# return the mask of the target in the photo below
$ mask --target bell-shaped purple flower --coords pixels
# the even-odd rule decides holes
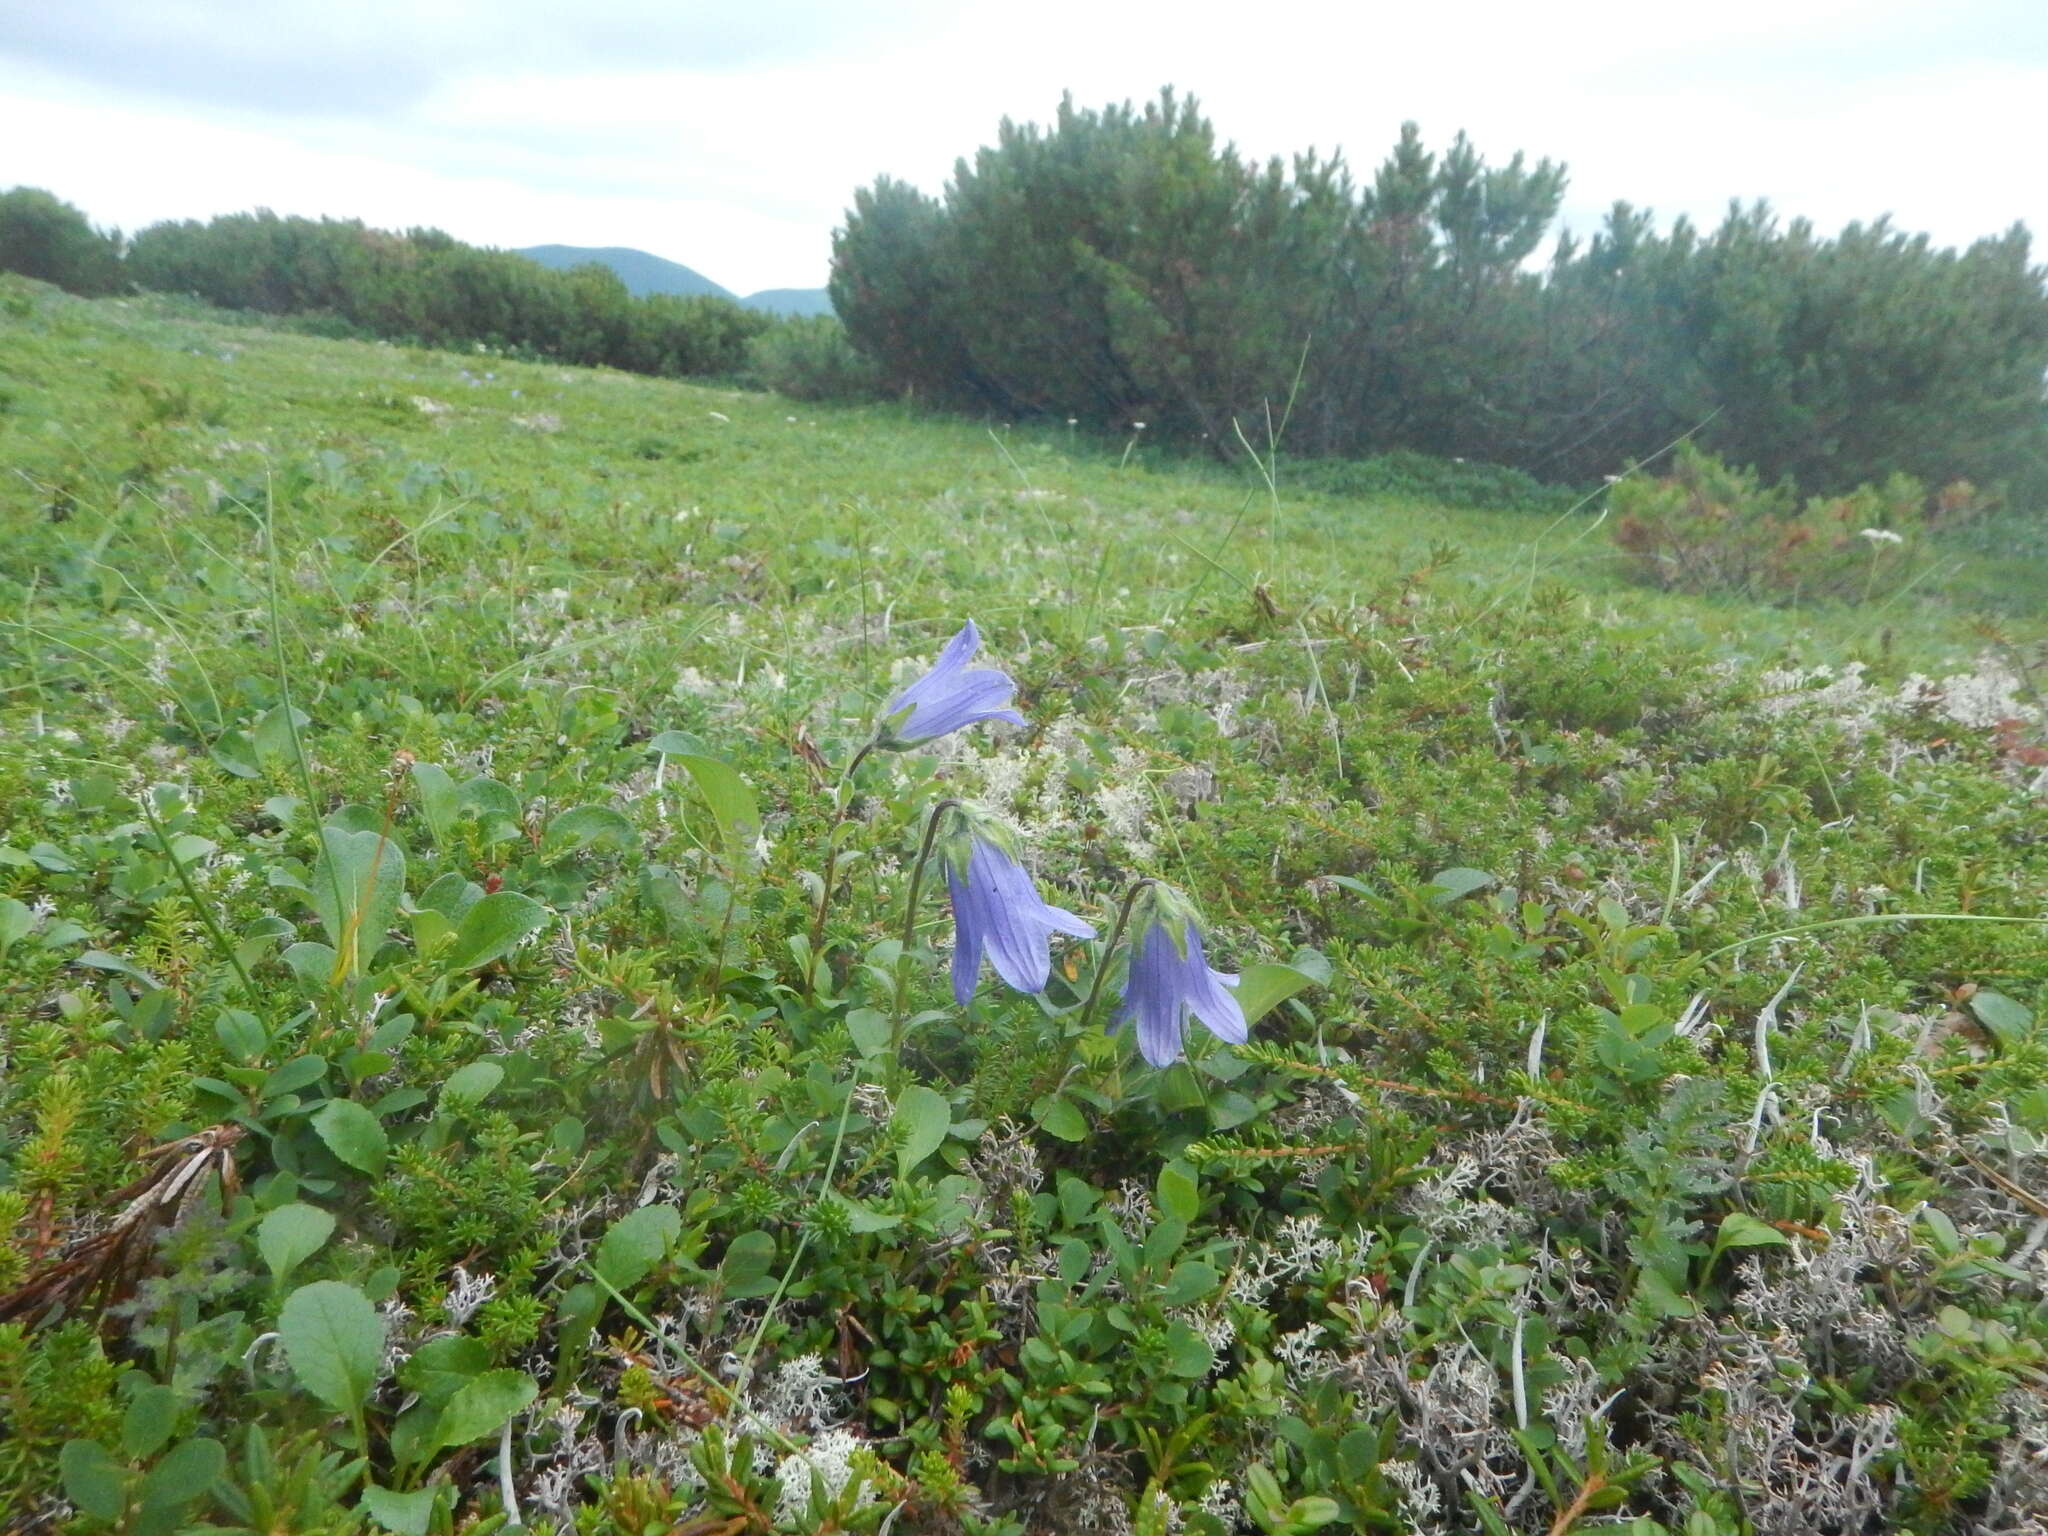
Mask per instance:
[[[984,952],[1003,981],[1022,993],[1043,992],[1050,978],[1050,935],[1060,933],[1081,939],[1094,938],[1096,929],[1075,914],[1042,901],[1027,874],[998,840],[1001,834],[963,815],[944,862],[956,929],[952,974],[956,1002],[965,1008],[976,990]]]
[[[1182,1056],[1187,1019],[1191,1014],[1218,1038],[1232,1044],[1244,1043],[1249,1032],[1244,1012],[1232,992],[1240,977],[1211,970],[1205,960],[1200,933],[1191,911],[1178,895],[1156,887],[1142,899],[1117,1025],[1135,1019],[1140,1053],[1154,1067],[1165,1068]]]
[[[879,738],[883,747],[897,748],[921,744],[984,720],[1003,720],[1022,727],[1026,722],[1010,704],[1016,686],[1003,670],[967,666],[979,646],[979,634],[971,619],[948,643],[932,668],[890,700]]]

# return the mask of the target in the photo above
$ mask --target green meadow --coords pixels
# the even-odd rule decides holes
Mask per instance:
[[[1670,594],[1635,584],[1602,489],[1486,493],[1455,466],[1369,491],[1273,442],[1230,465],[1047,421],[983,422],[265,328],[170,299],[81,300],[11,277],[0,281],[0,1497],[13,1529],[90,1532],[1065,1533],[2025,1531],[2048,1505],[2048,707],[2048,541],[2021,508],[1942,531],[1855,602]],[[1042,993],[983,974],[964,1008],[947,974],[956,932],[929,818],[956,799],[993,817],[1044,895],[1098,935],[1055,939]],[[1151,1066],[1120,1027],[1133,881],[1184,894],[1250,1025],[1242,1045],[1190,1023],[1181,1060]],[[1026,721],[873,746],[893,699],[970,619]]]

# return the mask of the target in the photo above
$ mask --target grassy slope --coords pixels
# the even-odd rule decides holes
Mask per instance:
[[[503,1291],[473,1322],[495,1360],[581,1394],[606,1446],[631,1373],[554,1337],[570,1250],[596,1240],[667,1144],[707,1263],[758,1228],[788,1263],[820,1165],[847,1058],[844,1006],[887,1008],[886,990],[840,965],[841,1007],[809,1009],[790,988],[827,794],[803,752],[844,763],[891,674],[972,614],[1018,677],[1037,732],[1020,746],[970,739],[863,779],[868,826],[830,937],[847,957],[893,930],[918,808],[935,783],[1003,801],[1066,901],[1100,912],[1128,873],[1170,877],[1202,901],[1233,964],[1318,946],[1331,978],[1257,1033],[1307,1056],[1224,1065],[1181,1092],[1006,1003],[973,1029],[933,1022],[919,1073],[958,1093],[960,1120],[1030,1119],[1062,1081],[1105,1136],[1076,1147],[1037,1132],[1035,1158],[1108,1196],[1204,1139],[1203,1215],[1185,1241],[1283,1278],[1244,1306],[1196,1294],[1179,1311],[1233,1331],[1217,1380],[1155,1401],[1154,1430],[1212,1412],[1213,1461],[1240,1499],[1274,1425],[1384,1424],[1385,1448],[1348,1473],[1278,1456],[1288,1495],[1329,1494],[1362,1526],[1420,1518],[1373,1461],[1506,1500],[1524,1478],[1505,1384],[1469,1445],[1432,1444],[1415,1407],[1467,1355],[1507,1382],[1517,1315],[1544,1319],[1519,1355],[1550,1386],[1586,1371],[1640,1403],[1617,1436],[1661,1470],[1623,1483],[1638,1512],[1719,1520],[1798,1496],[1771,1468],[1720,1464],[1738,1398],[1824,1462],[1862,1401],[1905,1418],[1873,1465],[1886,1517],[1936,1528],[2021,1496],[1983,1457],[2043,1328],[2030,1289],[1914,1223],[1888,1268],[1866,1229],[1933,1199],[1987,1252],[2023,1240],[2031,1210],[1974,1169],[2048,1127],[2034,1011],[2048,1003],[2039,930],[2022,925],[1855,926],[1729,956],[1723,946],[1802,922],[1904,910],[2038,916],[2048,879],[2026,742],[1938,697],[1915,714],[1874,710],[1909,673],[1969,675],[1949,696],[2000,687],[1981,616],[1996,618],[2013,657],[2044,634],[2031,571],[1967,553],[1915,590],[1871,607],[1796,612],[1641,593],[1621,580],[1598,521],[1294,497],[1221,470],[1071,439],[633,378],[240,329],[156,303],[83,305],[37,290],[0,317],[0,607],[2,891],[48,905],[0,992],[18,1033],[1,1102],[18,1226],[0,1280],[31,1276],[169,1127],[215,1124],[227,1108],[195,1081],[235,1069],[234,1002],[278,1039],[248,1053],[255,1082],[294,1054],[337,1064],[301,1107],[243,1106],[291,1151],[245,1144],[242,1176],[265,1208],[296,1197],[337,1212],[353,1241],[306,1265],[445,1322],[453,1265],[491,1269]],[[1035,1529],[1079,1528],[1143,1488],[1146,1356],[1102,1323],[1075,1348],[1121,1408],[1101,1445],[1017,1359],[1015,1290],[824,1224],[763,1358],[889,1346],[853,1422],[916,1480],[891,1489],[942,1530],[945,1388],[968,1392],[972,1426],[1025,1414],[1061,1455],[980,1437],[968,1479]],[[370,1035],[362,992],[292,975],[278,951],[320,929],[297,895],[314,847],[272,660],[264,507],[276,506],[282,647],[322,812],[398,829],[414,898],[439,874],[499,881],[568,916],[580,943],[522,952],[478,993],[432,964],[417,921],[369,969],[419,1024],[353,1087],[339,1063]],[[656,785],[648,736],[689,729],[756,783],[768,850],[719,1004],[706,981],[726,901],[688,799]],[[1829,1246],[1769,1252],[1746,1293],[1696,1246],[1732,1210],[1769,1221],[1774,1239],[1861,1223],[1846,1285],[1885,1285],[1897,1321],[1865,1362],[1834,1319],[1758,1318]],[[888,1284],[997,1312],[990,1344],[926,1368],[870,1302]],[[518,821],[431,835],[399,753],[508,785]],[[349,1094],[379,1104],[405,1159],[377,1177],[332,1161],[302,1110]],[[328,1417],[272,1369],[254,1406],[220,1366],[189,1390],[181,1435],[261,1412],[313,1431]],[[147,780],[171,832],[205,840],[197,886],[258,982],[246,998],[133,807]],[[946,1231],[945,1196],[887,1187],[886,1134],[859,1113],[843,1189]],[[21,1497],[46,1493],[55,1446],[117,1423],[85,1406],[14,1426]],[[275,1304],[262,1283],[222,1284],[194,1306],[221,1361],[236,1357]],[[164,1014],[122,1020],[80,952],[93,948],[168,983]],[[1868,663],[1861,693],[1789,707],[1763,666]],[[632,847],[571,853],[544,827],[578,803],[617,807]],[[1753,1347],[1801,1359],[1802,1384],[1744,1376],[1722,1397],[1695,1387],[1706,1363]],[[511,1073],[487,1117],[427,1102],[450,1071],[487,1058]],[[759,1312],[710,1301],[698,1352],[743,1351]],[[1325,1224],[1321,1266],[1284,1279],[1282,1215]],[[1528,902],[1445,901],[1429,875],[1476,868]],[[197,1265],[260,1271],[245,1206]],[[1751,1027],[1798,964],[1772,1049],[1777,1086],[1762,1079]],[[1113,1242],[1078,1211],[1045,1206],[1037,1242]],[[2013,1000],[1994,1037],[1949,1005],[1975,986]],[[1549,1530],[1577,1479],[1556,1500],[1520,1500],[1513,1524]],[[645,1283],[648,1308],[681,1308],[690,1272]],[[138,1321],[121,1350],[161,1376],[168,1367]],[[449,1474],[489,1508],[494,1482],[458,1454]],[[669,1067],[641,1034],[651,1007],[679,1041]],[[1569,1442],[1588,1420],[1568,1403],[1537,1410]],[[397,1392],[370,1415],[381,1477]],[[995,1191],[1000,1137],[964,1166]],[[1314,1085],[1333,1058],[1362,1109]],[[1541,1076],[1523,1077],[1534,1020],[1546,1020]],[[9,1343],[0,1372],[59,1369]],[[1265,1147],[1322,1144],[1303,1171]],[[1412,1370],[1372,1374],[1389,1339]],[[1693,1493],[1660,1469],[1703,1468]],[[1696,995],[1707,1025],[1673,1028]]]

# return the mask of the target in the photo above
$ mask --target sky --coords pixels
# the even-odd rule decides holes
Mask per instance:
[[[2048,4],[2041,0],[1719,0],[1713,7],[1624,0],[1441,0],[1441,4],[1060,0],[1010,8],[947,0],[26,0],[0,0],[0,185],[43,185],[109,227],[246,210],[355,217],[380,227],[436,226],[477,245],[629,245],[685,263],[737,292],[821,285],[852,190],[885,173],[939,193],[956,159],[991,141],[1001,119],[1048,121],[1066,90],[1083,106],[1150,97],[1168,83],[1196,96],[1222,136],[1250,156],[1339,150],[1367,176],[1411,118],[1437,148],[1461,130],[1496,164],[1520,150],[1570,167],[1563,224],[1585,233],[1615,199],[1712,224],[1732,199],[1763,199],[1828,231],[1889,212],[1897,226],[1958,245],[2021,221],[2048,229],[2048,178],[2040,164],[2048,97]]]

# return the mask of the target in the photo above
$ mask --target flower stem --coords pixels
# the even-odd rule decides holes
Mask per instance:
[[[200,895],[183,863],[178,857],[152,802],[153,788],[144,784],[136,796],[136,800],[165,857],[219,954],[226,960],[240,982],[246,995],[253,1000],[259,995],[255,984],[232,944],[226,936],[210,906]]]
[[[894,1004],[892,1011],[890,1047],[887,1069],[889,1086],[893,1092],[901,1077],[901,1049],[907,1012],[909,955],[914,942],[916,920],[925,869],[934,846],[941,818],[960,803],[957,799],[945,798],[935,803],[928,815],[918,854],[914,864],[906,900],[900,947],[896,959]]]
[[[813,918],[809,935],[809,955],[804,982],[804,991],[807,1001],[813,996],[816,966],[835,879],[840,850],[840,833],[847,819],[851,803],[849,792],[855,772],[880,744],[880,736],[875,736],[864,743],[842,772],[834,790],[835,815],[828,833],[828,848],[818,906]]]
[[[1127,890],[1111,932],[1104,946],[1093,977],[1090,989],[1080,1014],[1080,1025],[1084,1031],[1092,1020],[1095,1008],[1117,946],[1124,934],[1136,900],[1141,893],[1158,883],[1150,877],[1143,877],[1133,882]]]

